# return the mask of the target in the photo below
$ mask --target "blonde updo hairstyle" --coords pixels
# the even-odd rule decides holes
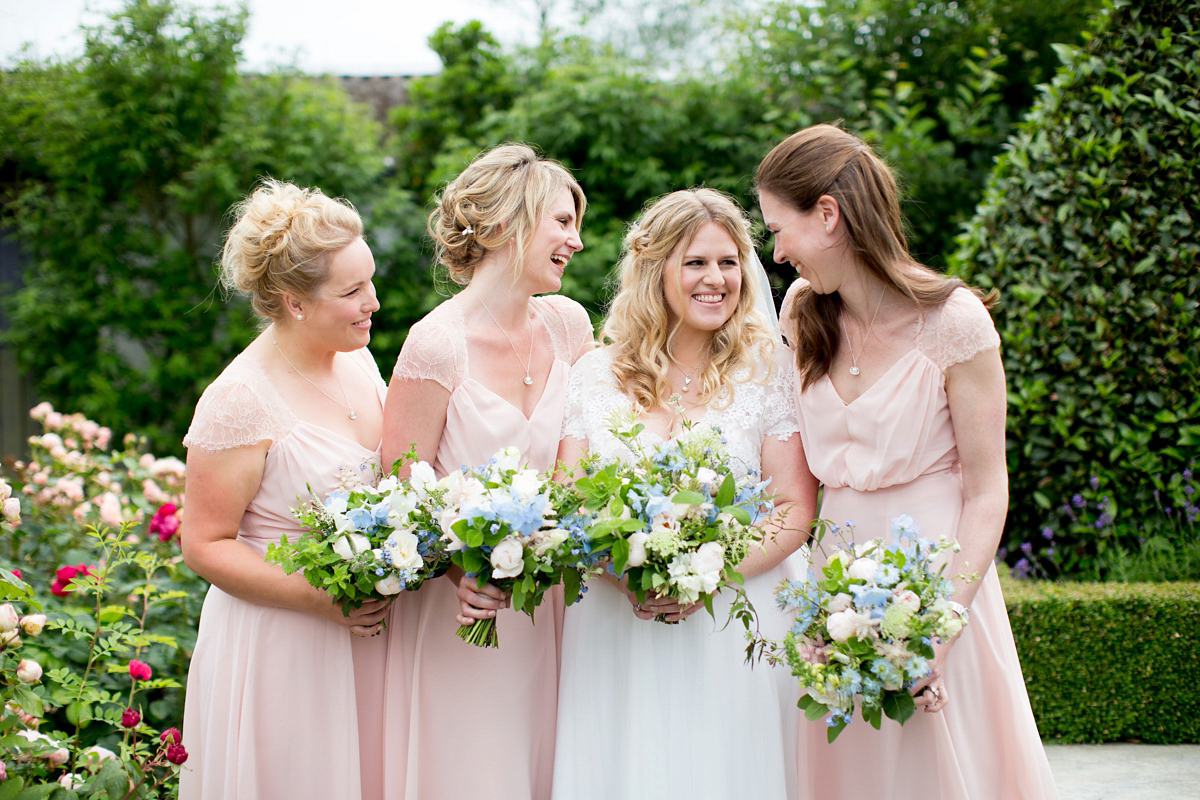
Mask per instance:
[[[518,144],[504,144],[478,155],[460,175],[447,185],[435,200],[436,206],[428,220],[428,230],[435,243],[437,260],[457,285],[468,285],[478,264],[489,254],[511,242],[515,243],[514,278],[521,274],[524,257],[536,229],[550,202],[561,189],[567,188],[574,202],[577,226],[581,226],[587,203],[581,187],[568,170],[557,162],[541,158],[531,147]]]
[[[227,235],[220,260],[220,280],[224,287],[250,296],[253,311],[264,320],[278,321],[287,316],[284,300],[286,295],[302,299],[310,299],[328,277],[328,255],[342,249],[362,236],[363,228],[360,216],[346,200],[328,198],[316,188],[301,188],[286,182],[265,178],[256,190],[233,208],[234,223]]]
[[[753,250],[749,221],[732,198],[711,188],[676,191],[655,201],[630,228],[624,240],[618,271],[619,285],[603,329],[603,339],[613,347],[612,370],[617,382],[645,409],[657,408],[670,397],[669,377],[671,347],[681,322],[670,325],[664,288],[666,279],[680,280],[681,257],[702,226],[712,221],[725,230],[737,247],[742,277],[739,300],[733,314],[712,336],[707,347],[705,367],[699,375],[700,401],[713,408],[725,408],[733,399],[733,374],[757,361],[771,366],[774,340],[768,330],[768,323],[755,308],[758,280],[746,272]]]

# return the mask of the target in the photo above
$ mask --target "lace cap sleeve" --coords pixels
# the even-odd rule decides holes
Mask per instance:
[[[550,312],[545,318],[560,359],[572,364],[589,343],[594,343],[594,331],[588,312],[577,302],[561,295],[547,295],[541,298]]]
[[[266,376],[258,369],[252,369],[247,362],[236,360],[204,391],[197,405],[192,422],[183,441],[184,446],[212,453],[235,448],[253,445],[265,440],[276,441],[287,435],[291,428],[290,412],[279,402],[272,402],[268,396],[270,389]]]
[[[597,349],[584,354],[573,366],[569,375],[561,434],[561,438],[571,437],[581,440],[587,440],[594,421],[589,418],[589,413],[593,416],[601,412],[597,411],[598,398],[605,393],[597,390],[605,387],[612,388],[613,380],[610,367],[611,362],[607,350]]]
[[[954,291],[941,308],[936,337],[938,352],[936,362],[943,371],[955,364],[969,360],[982,351],[999,347],[1000,339],[988,310],[975,294],[964,288],[959,288]]]
[[[774,355],[774,369],[767,384],[763,415],[764,436],[776,436],[783,441],[787,441],[791,434],[799,430],[798,410],[793,378],[793,352],[783,344],[777,344]]]
[[[450,314],[444,310],[445,303],[411,327],[392,372],[393,379],[416,381],[423,380],[433,380],[452,392],[462,381],[463,362],[461,350],[465,346],[462,339],[461,326],[457,332],[449,319]]]

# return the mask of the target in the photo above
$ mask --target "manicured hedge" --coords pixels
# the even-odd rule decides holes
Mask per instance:
[[[1200,460],[1200,192],[1200,0],[1117,0],[1086,48],[1064,49],[1065,65],[998,161],[984,199],[962,237],[952,268],[971,282],[1000,290],[996,318],[1010,390],[1008,438],[1012,505],[1009,517],[1009,552],[1031,537],[1034,548],[1049,546],[1037,535],[1063,505],[1090,484],[1109,496],[1121,544],[1133,546],[1165,524],[1173,530],[1182,505],[1164,498],[1170,479]],[[1091,556],[1103,551],[1102,532],[1084,528],[1056,541],[1065,573],[1087,574]]]
[[[1200,743],[1200,583],[1131,584],[1004,581],[1004,590],[1012,626],[1038,727],[1045,741],[1062,743],[1101,742],[1134,739],[1149,743]]]

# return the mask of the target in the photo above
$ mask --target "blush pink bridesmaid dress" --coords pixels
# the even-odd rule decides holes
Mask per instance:
[[[983,581],[970,607],[970,623],[949,654],[944,681],[951,701],[941,713],[916,713],[903,727],[886,718],[878,732],[859,717],[830,745],[824,723],[801,719],[800,762],[810,764],[810,774],[800,776],[811,797],[823,800],[1054,800],[1058,795],[1032,713],[994,565],[978,565]],[[1001,343],[987,310],[971,292],[960,287],[941,306],[925,313],[914,348],[851,404],[843,401],[826,375],[804,391],[796,374],[801,433],[809,466],[824,487],[820,517],[837,524],[853,521],[855,539],[866,540],[886,534],[891,518],[909,513],[927,539],[971,534],[958,528],[964,500],[961,473],[945,387],[945,370]],[[781,319],[785,336],[792,326],[790,308],[799,280],[785,299]],[[814,563],[824,559],[814,550]]]
[[[533,622],[524,613],[507,608],[497,615],[498,649],[478,648],[456,637],[457,587],[445,577],[428,583],[395,610],[405,616],[391,620],[386,684],[385,791],[388,799],[429,800],[494,797],[516,800],[549,798],[554,756],[560,636],[563,611],[562,591],[548,593]],[[461,304],[452,297],[412,327],[396,365],[393,380],[435,380],[451,392],[443,434],[433,466],[439,477],[457,468],[482,464],[503,447],[516,445],[531,467],[545,471],[555,465],[570,366],[592,340],[592,326],[585,310],[569,298],[552,295],[530,301],[535,320],[548,334],[555,357],[544,391],[530,418],[472,377]]]
[[[212,586],[206,595],[188,675],[183,737],[190,756],[180,775],[180,800],[287,800],[304,797],[355,800],[363,798],[358,709],[378,705],[381,686],[356,683],[356,673],[382,654],[377,645],[351,636],[348,629],[309,613],[246,602]],[[351,469],[365,481],[375,481],[381,455],[339,434],[297,418],[271,384],[259,361],[245,352],[234,359],[202,395],[184,444],[210,453],[271,440],[259,489],[243,516],[237,539],[261,554],[284,533],[294,540],[302,531],[290,510],[309,486],[323,499]],[[365,349],[337,356],[352,359],[375,379],[381,407],[386,389],[372,358]]]

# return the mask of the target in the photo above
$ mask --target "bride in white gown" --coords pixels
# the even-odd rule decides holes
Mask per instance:
[[[731,199],[709,188],[668,194],[648,209],[626,238],[618,293],[603,331],[607,345],[580,358],[571,372],[559,459],[569,465],[590,449],[605,458],[625,458],[630,451],[607,430],[612,411],[637,405],[646,440],[665,440],[681,431],[681,412],[698,425],[720,428],[739,478],[755,470],[770,478],[776,509],[764,527],[765,541],[740,566],[764,634],[780,639],[791,623],[777,608],[772,592],[782,579],[802,576],[806,566],[795,552],[806,540],[815,508],[816,484],[804,460],[790,380],[791,356],[760,309],[769,307],[744,215]],[[589,582],[587,595],[565,613],[553,796],[557,800],[748,798],[778,800],[796,797],[796,684],[784,668],[744,664],[746,641],[739,623],[722,628],[730,598],[717,598],[715,622],[700,606],[682,607],[665,598],[650,598],[640,608],[632,592],[609,576]],[[660,613],[679,625],[654,621]]]

